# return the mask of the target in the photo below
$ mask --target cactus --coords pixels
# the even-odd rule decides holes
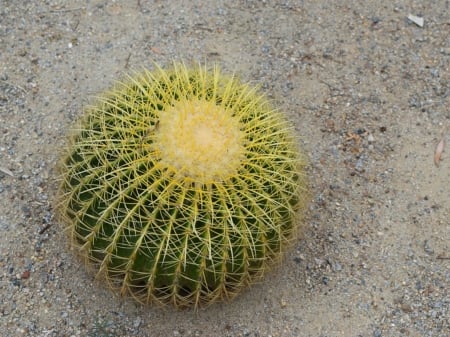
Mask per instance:
[[[282,114],[271,107],[267,99],[256,90],[235,78],[222,75],[217,67],[209,70],[202,66],[190,67],[175,62],[169,70],[159,68],[131,76],[98,99],[95,105],[88,108],[75,131],[63,159],[58,210],[75,246],[81,254],[107,282],[109,286],[144,303],[172,304],[177,307],[207,305],[217,300],[230,299],[245,287],[260,279],[265,270],[278,259],[295,231],[305,198],[304,163],[291,128]]]

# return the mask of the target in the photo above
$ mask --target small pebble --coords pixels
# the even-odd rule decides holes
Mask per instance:
[[[342,270],[342,266],[339,262],[335,262],[333,265],[333,270],[336,271],[340,271]]]
[[[141,325],[141,319],[142,318],[138,317],[134,320],[133,325],[134,326],[132,327],[137,328]]]
[[[26,270],[22,273],[21,278],[22,279],[28,279],[30,276],[30,271],[28,270]]]

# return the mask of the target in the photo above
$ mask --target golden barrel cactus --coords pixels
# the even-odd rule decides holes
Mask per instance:
[[[231,298],[257,279],[280,255],[298,225],[298,214],[305,198],[304,164],[290,126],[282,114],[271,107],[266,98],[235,78],[223,76],[217,67],[211,70],[199,66],[190,68],[175,62],[170,70],[145,71],[121,83],[98,99],[95,105],[88,108],[75,131],[63,159],[58,210],[62,221],[70,233],[73,243],[111,287],[144,303],[172,304],[177,307],[205,305],[220,299]]]

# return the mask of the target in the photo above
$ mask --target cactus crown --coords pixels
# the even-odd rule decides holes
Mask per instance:
[[[238,119],[232,113],[210,101],[194,99],[185,100],[176,103],[160,116],[158,129],[155,133],[154,147],[156,152],[160,152],[161,164],[172,168],[177,174],[194,179],[199,183],[210,183],[227,178],[231,175],[236,173],[243,155],[244,134],[240,129]]]
[[[171,70],[146,71],[118,85],[115,89],[99,98],[97,104],[88,109],[73,137],[63,161],[59,210],[75,244],[86,259],[94,264],[110,286],[143,302],[171,303],[177,307],[208,304],[218,299],[234,297],[244,286],[257,280],[281,251],[295,229],[296,212],[302,204],[304,187],[303,164],[290,128],[282,115],[271,108],[266,99],[253,89],[234,78],[222,76],[216,66],[211,72],[201,67],[190,69],[176,62]]]

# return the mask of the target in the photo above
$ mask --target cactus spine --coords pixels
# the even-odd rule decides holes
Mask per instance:
[[[282,114],[272,109],[265,98],[253,89],[234,78],[221,75],[217,67],[210,71],[202,67],[189,68],[175,62],[170,70],[145,71],[117,85],[115,89],[101,96],[96,104],[88,109],[80,122],[63,159],[59,212],[82,256],[95,266],[111,287],[144,303],[172,304],[177,307],[205,305],[220,299],[230,298],[258,279],[280,254],[296,228],[297,211],[303,205],[305,185],[303,172],[304,166],[291,129]]]

